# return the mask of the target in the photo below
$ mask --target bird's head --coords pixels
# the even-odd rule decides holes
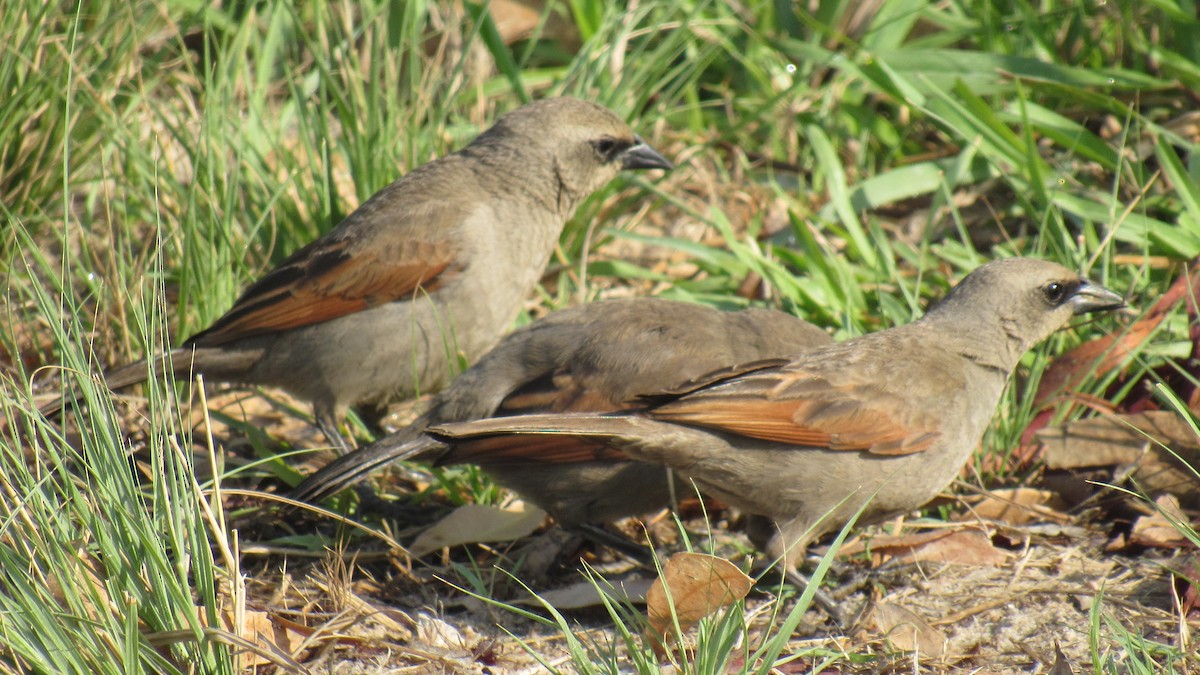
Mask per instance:
[[[960,331],[983,331],[1000,329],[1017,356],[1065,325],[1072,317],[1084,313],[1113,310],[1125,306],[1122,296],[1058,264],[1034,259],[1017,257],[997,260],[981,266],[968,275],[939,303],[927,313],[929,320],[952,323]]]
[[[504,146],[530,166],[533,174],[549,175],[555,183],[559,208],[573,209],[577,203],[610,181],[622,170],[671,169],[672,163],[651,147],[611,110],[597,104],[568,97],[540,100],[523,106],[501,117],[494,126],[478,138],[475,143]]]

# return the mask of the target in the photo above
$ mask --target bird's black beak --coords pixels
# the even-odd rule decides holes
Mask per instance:
[[[1085,279],[1072,296],[1068,303],[1076,315],[1093,312],[1114,310],[1126,306],[1122,296],[1106,288]]]
[[[639,137],[635,137],[636,143],[630,147],[621,154],[622,168],[626,170],[651,169],[658,169],[669,170],[673,168],[673,164],[667,159],[647,144]]]

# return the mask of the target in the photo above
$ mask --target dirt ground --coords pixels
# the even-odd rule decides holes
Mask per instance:
[[[784,653],[796,658],[775,672],[916,673],[1091,673],[1097,659],[1124,671],[1123,633],[1176,649],[1190,644],[1199,616],[1194,609],[1181,613],[1193,591],[1173,571],[1192,572],[1198,569],[1193,545],[1154,527],[1152,508],[1121,497],[1113,488],[1090,484],[1087,498],[1075,503],[1064,502],[1063,493],[1079,494],[1078,483],[1096,476],[1063,471],[1047,483],[1072,484],[1077,488],[997,490],[992,495],[961,486],[936,511],[947,519],[908,518],[859,529],[846,541],[825,585],[850,620],[840,627],[814,607],[806,612]],[[246,510],[230,524],[240,532],[249,614],[263,623],[258,638],[290,653],[314,673],[545,673],[547,664],[561,672],[577,672],[562,631],[521,615],[520,611],[550,616],[532,597],[530,589],[560,608],[573,636],[633,673],[612,617],[593,600],[578,599],[585,566],[636,594],[656,576],[654,568],[544,522],[532,534],[507,543],[471,544],[434,552],[416,560],[375,537],[354,536],[332,545],[350,530],[331,517],[267,508]],[[737,514],[710,503],[708,522],[695,504],[684,508],[693,548],[742,562],[749,549]],[[375,511],[354,516],[406,545],[454,508],[436,498],[415,504],[406,498],[371,507]],[[315,447],[323,444],[306,424],[243,392],[215,397],[209,404],[249,418],[252,425],[297,447]],[[780,604],[776,594],[780,582],[768,574],[745,599],[745,627],[731,668],[777,630],[783,615],[794,606],[792,591]],[[623,535],[656,541],[656,552],[665,557],[682,546],[674,521],[668,515],[620,524]],[[232,431],[228,462],[254,460]],[[428,479],[424,471],[391,472],[385,482]],[[264,504],[253,497],[231,497],[230,514],[240,505]],[[1187,673],[1198,661],[1164,663],[1163,667]],[[519,609],[486,603],[463,588]],[[282,544],[291,535],[304,543],[300,546]],[[324,544],[311,539],[316,530],[326,536]],[[283,486],[257,486],[268,493]],[[664,659],[662,672],[676,672]]]
[[[1025,545],[1005,553],[1001,562],[986,564],[924,562],[895,564],[872,570],[860,562],[844,562],[837,577],[850,577],[857,587],[842,600],[861,614],[846,630],[832,625],[815,608],[808,613],[788,648],[793,654],[855,654],[856,665],[841,662],[821,672],[931,672],[1032,673],[1054,672],[1057,653],[1079,673],[1091,670],[1093,659],[1089,636],[1093,607],[1102,614],[1100,656],[1111,656],[1113,630],[1127,630],[1155,643],[1176,644],[1189,627],[1176,620],[1169,567],[1181,565],[1181,559],[1167,555],[1104,555],[1102,538],[1089,528],[1079,527],[1046,536],[1029,527]],[[332,672],[356,672],[356,668],[412,668],[414,672],[539,672],[541,667],[508,633],[530,644],[544,661],[572,673],[562,635],[473,600],[439,582],[436,570],[418,575],[422,588],[397,596],[367,600],[376,608],[403,615],[410,628],[405,640],[385,630],[371,649],[335,647],[317,661]],[[750,629],[746,639],[752,646],[771,632],[775,600],[769,592],[756,592],[747,601],[745,611]],[[570,621],[600,645],[618,643],[610,617],[599,609],[568,611]],[[808,672],[822,657],[801,657],[784,672]],[[578,580],[578,573],[565,569],[537,590]],[[519,601],[528,597],[519,592],[499,597]],[[368,599],[375,589],[369,583],[364,590]]]

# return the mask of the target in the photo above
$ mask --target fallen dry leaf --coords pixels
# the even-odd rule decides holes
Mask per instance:
[[[415,618],[415,629],[414,642],[433,649],[442,650],[448,653],[460,653],[469,652],[468,646],[469,641],[455,625],[441,617],[427,611],[421,611]]]
[[[651,586],[646,595],[648,625],[646,633],[657,651],[662,654],[675,634],[673,629],[677,622],[680,632],[686,632],[706,617],[724,607],[744,598],[754,581],[730,562],[719,557],[687,552],[674,554],[664,565],[661,575]]]
[[[506,44],[510,44],[531,34],[537,27],[541,19],[539,9],[514,0],[492,0],[488,8],[501,39]]]
[[[875,607],[872,615],[875,628],[887,638],[894,648],[902,651],[917,652],[919,656],[937,659],[945,655],[947,639],[945,634],[914,612],[896,603],[890,602],[882,602]]]
[[[1200,459],[1200,440],[1187,421],[1174,411],[1151,411],[1134,414],[1093,417],[1038,431],[1037,438],[1045,445],[1044,458],[1049,469],[1069,469],[1134,463],[1145,453],[1161,444],[1177,452],[1188,453]]]
[[[547,9],[547,0],[490,0],[487,7],[501,40],[507,45],[528,38],[541,26],[540,39],[545,40],[554,40],[559,41],[572,50],[577,47],[580,40],[578,29],[564,14],[564,10],[551,8],[543,24],[542,18]]]
[[[859,541],[843,546],[839,553],[842,556],[850,556],[865,552],[870,553],[874,568],[893,560],[902,563],[929,562],[941,562],[982,566],[993,566],[1003,564],[1009,555],[995,547],[986,533],[974,528],[962,528],[893,536],[876,536],[867,541]]]
[[[527,536],[536,530],[546,518],[546,513],[535,506],[517,501],[507,509],[487,505],[471,504],[463,505],[420,534],[409,549],[412,555],[419,557],[446,547],[472,543],[510,541]]]
[[[1200,609],[1200,589],[1197,585],[1200,580],[1200,558],[1193,552],[1185,557],[1173,567],[1173,582],[1175,595],[1178,599],[1178,604],[1181,616],[1187,619],[1195,619],[1195,615]]]
[[[1191,546],[1191,542],[1180,530],[1181,526],[1190,525],[1189,520],[1183,512],[1177,499],[1171,495],[1164,495],[1156,499],[1154,513],[1140,517],[1135,521],[1127,544],[1158,548],[1179,548]]]
[[[1150,494],[1169,493],[1177,496],[1189,507],[1200,507],[1200,478],[1196,475],[1200,467],[1200,439],[1187,421],[1174,411],[1149,411],[1135,414],[1100,416],[1077,421],[1038,432],[1037,437],[1044,447],[1043,455],[1047,468],[1068,470],[1114,466],[1121,467],[1120,474],[1129,476],[1140,489]]]
[[[979,519],[1002,522],[1011,525],[1023,525],[1032,522],[1069,522],[1069,517],[1062,511],[1067,507],[1059,495],[1053,491],[1022,487],[993,490],[969,501],[971,509],[960,516],[960,520]]]
[[[297,623],[283,620],[266,611],[248,610],[243,613],[243,621],[241,625],[236,624],[234,613],[228,610],[223,610],[220,616],[222,628],[258,647],[261,651],[247,650],[241,654],[241,665],[243,669],[259,667],[274,664],[278,665],[278,658],[270,658],[270,654],[281,654],[293,658],[314,630]]]

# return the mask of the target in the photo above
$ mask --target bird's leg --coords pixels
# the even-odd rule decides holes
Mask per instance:
[[[339,456],[345,455],[351,452],[354,448],[354,444],[345,438],[341,433],[338,426],[336,416],[330,411],[318,408],[314,410],[315,421],[318,427],[333,446]]]
[[[849,625],[849,617],[841,605],[829,594],[818,586],[814,590],[812,597],[814,603],[824,611],[839,629],[846,629]],[[786,580],[796,585],[798,590],[802,595],[812,584],[809,578],[794,568],[788,567],[784,575]]]
[[[756,547],[768,554],[769,558],[784,570],[784,579],[796,585],[802,595],[812,584],[808,577],[798,571],[799,564],[803,561],[809,538],[809,528],[807,523],[799,521],[781,525],[769,518],[755,514],[747,514],[746,532],[748,537]],[[831,595],[818,586],[813,588],[812,601],[824,611],[839,628],[844,629],[848,627],[848,615]]]
[[[382,402],[376,402],[354,405],[354,410],[357,414],[359,418],[374,438],[379,438],[390,432],[383,426],[383,422],[389,413],[389,406]]]
[[[651,550],[645,545],[640,544],[626,537],[594,524],[582,523],[566,529],[574,531],[578,534],[596,543],[609,547],[625,555],[642,564],[649,564],[653,562]]]

